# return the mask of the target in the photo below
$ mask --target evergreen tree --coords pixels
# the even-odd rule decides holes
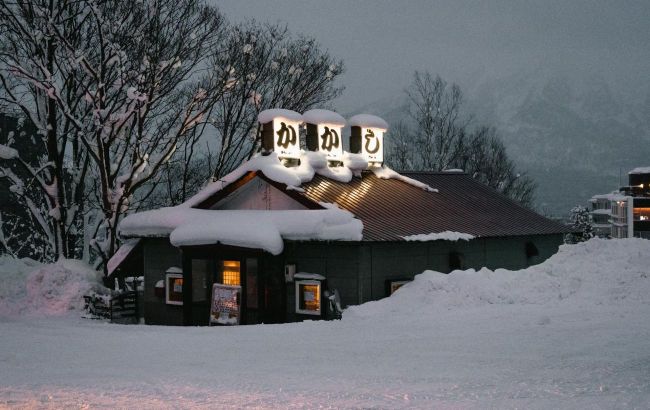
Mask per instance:
[[[566,235],[565,239],[565,243],[569,243],[572,244],[589,240],[595,236],[591,222],[590,212],[587,208],[579,205],[571,209],[571,226],[575,232]]]

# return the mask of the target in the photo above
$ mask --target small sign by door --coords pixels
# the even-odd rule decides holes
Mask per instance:
[[[241,309],[241,286],[233,285],[213,284],[210,317],[210,324],[223,325],[237,325],[240,323]]]

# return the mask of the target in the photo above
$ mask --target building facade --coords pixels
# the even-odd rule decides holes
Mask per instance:
[[[521,206],[461,172],[398,174],[381,164],[383,120],[368,115],[347,122],[355,129],[357,152],[352,154],[309,151],[296,154],[290,146],[294,135],[289,128],[300,125],[300,114],[277,112],[259,117],[266,128],[268,155],[255,157],[221,180],[211,184],[182,206],[144,212],[127,217],[120,226],[120,233],[134,251],[120,253],[110,273],[115,276],[144,276],[144,315],[146,324],[187,325],[276,323],[326,318],[337,303],[344,307],[384,298],[425,269],[448,273],[454,270],[480,267],[518,269],[539,263],[555,253],[569,229]],[[322,144],[311,143],[312,150],[336,149],[334,135],[340,135],[341,119],[320,111],[303,117]],[[279,141],[285,158],[272,146]]]

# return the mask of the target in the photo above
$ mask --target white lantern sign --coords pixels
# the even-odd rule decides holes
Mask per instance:
[[[303,121],[302,115],[292,110],[280,109],[269,109],[261,112],[258,116],[258,120],[262,127],[262,146],[265,151],[269,152],[271,151],[276,152],[279,158],[288,159],[299,159],[301,154],[300,143],[300,127]]]
[[[367,114],[358,114],[349,119],[349,123],[351,127],[351,134],[350,144],[351,152],[361,154],[364,159],[369,163],[374,163],[379,164],[383,163],[384,157],[384,134],[388,128],[388,124],[382,119],[376,116]]]
[[[343,151],[342,130],[346,123],[344,118],[335,112],[322,109],[314,109],[304,113],[303,118],[307,126],[307,136],[306,145],[309,150],[324,153],[328,161],[334,161],[338,162],[342,161]]]
[[[293,121],[283,118],[275,118],[273,121],[273,136],[274,150],[280,158],[300,159],[300,145],[299,134],[301,121]]]
[[[383,162],[383,138],[384,130],[379,128],[363,127],[361,130],[362,139],[361,150],[362,155],[366,161],[379,163]]]
[[[329,161],[341,161],[343,153],[342,141],[341,137],[342,133],[342,126],[319,124],[318,129],[319,151],[324,153]]]

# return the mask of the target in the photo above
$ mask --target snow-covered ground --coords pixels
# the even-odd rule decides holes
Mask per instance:
[[[45,317],[0,316],[0,407],[167,408],[519,408],[650,408],[650,240],[593,240],[585,244],[562,247],[560,253],[541,265],[517,272],[502,271],[456,272],[447,276],[428,271],[400,289],[393,297],[346,310],[342,321],[213,328],[185,328],[116,325],[81,319],[74,315]]]

